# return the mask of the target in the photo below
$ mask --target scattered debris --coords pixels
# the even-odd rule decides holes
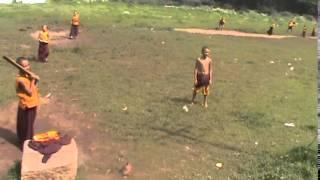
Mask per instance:
[[[216,163],[216,167],[221,168],[222,168],[223,164],[221,163]]]
[[[288,62],[288,66],[291,66],[293,64],[289,63]]]
[[[187,105],[184,105],[183,108],[184,111],[187,112],[190,110],[188,108]]]
[[[294,69],[293,65],[291,68],[290,66],[290,70],[293,71]]]
[[[162,41],[161,44],[164,45],[165,43],[165,41]]]
[[[295,124],[293,123],[285,123],[284,125],[288,127],[295,127]]]
[[[123,14],[129,15],[131,13],[128,11],[123,11],[122,15]]]
[[[270,61],[270,64],[274,64],[275,62],[274,61]]]
[[[44,97],[46,98],[50,98],[52,94],[50,93],[49,93]]]
[[[185,146],[185,149],[188,151],[192,149],[188,146]]]
[[[258,145],[258,141],[257,142],[256,140],[255,145]]]
[[[121,109],[124,111],[127,111],[128,107],[127,109],[127,106],[125,106]]]

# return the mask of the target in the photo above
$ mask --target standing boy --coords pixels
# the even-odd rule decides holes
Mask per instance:
[[[23,142],[28,139],[32,139],[34,132],[34,127],[33,127],[36,116],[37,111],[37,107],[39,104],[39,95],[36,80],[40,78],[37,75],[33,74],[31,76],[20,70],[16,78],[16,93],[19,98],[19,103],[17,113],[17,134],[21,147],[23,146]],[[28,60],[23,57],[17,58],[17,63],[21,65],[25,70],[30,70],[30,65]]]
[[[201,89],[204,96],[203,104],[206,109],[208,107],[207,98],[208,94],[209,96],[209,85],[211,85],[213,81],[212,72],[212,61],[210,57],[210,51],[208,47],[204,46],[201,51],[201,57],[196,60],[194,72],[194,88],[193,93],[192,100],[191,104],[194,104],[194,100],[196,96],[196,95]]]
[[[47,25],[43,25],[38,38],[39,42],[38,55],[38,59],[42,62],[48,62],[49,50],[49,33]]]
[[[74,39],[78,36],[79,28],[80,21],[79,16],[80,16],[79,13],[80,12],[74,11],[71,21],[71,28],[69,36],[70,39]]]

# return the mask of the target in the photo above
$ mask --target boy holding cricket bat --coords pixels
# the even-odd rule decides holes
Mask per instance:
[[[20,70],[16,78],[16,93],[19,98],[19,102],[17,116],[17,134],[21,147],[23,146],[23,142],[28,139],[32,139],[34,133],[34,129],[33,127],[36,116],[37,111],[37,107],[39,104],[39,95],[37,85],[37,81],[39,77],[30,71],[30,65],[27,59],[23,57],[19,57],[17,60],[17,63],[22,66],[25,70],[29,71],[29,74],[22,70]]]

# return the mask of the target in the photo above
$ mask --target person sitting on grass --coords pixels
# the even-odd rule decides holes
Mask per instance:
[[[78,36],[79,28],[80,21],[79,16],[80,16],[79,12],[75,11],[74,11],[71,21],[71,27],[69,37],[70,39],[74,39]]]
[[[194,85],[193,94],[191,102],[191,105],[193,105],[197,93],[198,93],[201,89],[204,96],[203,104],[206,109],[208,107],[207,98],[209,94],[209,85],[211,85],[213,81],[212,72],[212,61],[210,57],[210,49],[206,46],[204,46],[201,51],[201,57],[196,60],[194,71]]]
[[[218,23],[218,30],[223,30],[224,26],[226,22],[224,18],[225,17],[221,17],[221,18]]]
[[[267,32],[268,35],[272,35],[273,33],[273,31],[275,27],[275,23],[273,23],[269,28],[269,30]]]
[[[42,62],[48,62],[49,50],[49,35],[48,26],[46,25],[42,25],[42,28],[39,34],[38,38],[39,42],[38,55],[38,59]]]

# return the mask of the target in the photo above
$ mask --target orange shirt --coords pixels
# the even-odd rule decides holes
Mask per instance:
[[[47,31],[40,31],[39,36],[39,41],[47,43],[49,42],[49,32]]]
[[[16,80],[16,93],[19,98],[19,106],[22,108],[26,108],[24,107],[31,108],[39,105],[39,96],[38,89],[36,86],[32,86],[31,85],[31,80],[26,77],[27,76],[17,75]],[[31,89],[32,93],[30,97],[24,90],[19,87],[19,82],[22,82],[26,88],[31,86],[31,87]]]
[[[80,22],[79,18],[79,14],[74,15],[72,16],[72,20],[71,21],[72,25],[79,25]]]

